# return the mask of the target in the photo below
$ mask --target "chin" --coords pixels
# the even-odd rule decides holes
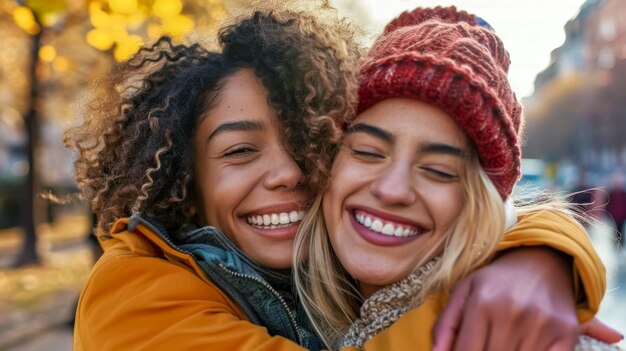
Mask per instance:
[[[288,258],[290,259],[276,261],[276,260],[270,261],[272,262],[260,263],[264,266],[273,269],[279,270],[290,269],[291,267],[291,258]]]
[[[282,256],[276,256],[266,257],[268,256],[256,259],[253,258],[254,261],[263,266],[268,268],[280,270],[291,268],[292,259],[292,255]]]
[[[394,283],[405,278],[410,275],[416,266],[411,264],[403,264],[399,262],[388,262],[384,263],[379,260],[372,259],[368,263],[362,262],[359,265],[351,264],[352,270],[348,270],[355,279],[369,284],[382,286]]]

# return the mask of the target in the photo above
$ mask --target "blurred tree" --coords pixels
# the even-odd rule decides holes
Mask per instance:
[[[528,142],[524,149],[525,156],[529,157],[542,158],[547,150],[559,159],[568,158],[584,168],[600,166],[601,158],[592,156],[605,154],[614,155],[618,161],[624,158],[622,154],[626,148],[626,59],[616,61],[614,68],[581,73],[557,78],[544,86],[537,96],[539,101],[526,111],[527,123],[526,133]]]
[[[16,8],[13,13],[16,24],[31,35],[31,51],[28,68],[28,80],[30,84],[30,91],[26,98],[27,109],[24,120],[27,137],[26,158],[28,166],[25,179],[23,183],[21,217],[21,223],[24,233],[22,248],[14,264],[16,266],[41,263],[36,248],[37,239],[35,222],[36,204],[36,195],[39,189],[35,154],[37,149],[39,116],[38,117],[39,89],[37,75],[37,68],[39,60],[39,50],[41,46],[42,26],[47,17],[48,9],[40,7],[36,13],[34,9],[40,4],[33,4],[33,8],[22,6]]]
[[[26,135],[26,155],[28,166],[25,172],[21,221],[24,232],[23,246],[14,264],[18,266],[38,263],[36,226],[42,206],[37,199],[42,190],[40,176],[41,151],[39,146],[41,118],[63,122],[76,118],[79,113],[75,108],[89,101],[88,85],[107,70],[115,60],[121,61],[131,57],[143,44],[166,34],[179,42],[189,40],[206,42],[229,10],[243,7],[247,1],[231,1],[227,9],[225,0],[0,0],[0,26],[5,26],[9,22],[18,27],[27,35],[30,49],[28,59],[19,56],[19,52],[0,55],[1,62],[9,64],[0,71],[0,99],[3,91],[10,91],[9,106],[0,106],[0,117],[4,118],[4,111],[23,111],[24,121],[23,127]],[[22,71],[21,78],[29,86],[23,89],[17,84],[13,85],[3,73],[13,70]],[[14,44],[19,44],[23,39],[17,38]]]
[[[571,151],[576,152],[576,150],[570,150],[570,142],[577,133],[576,128],[585,119],[585,112],[586,98],[584,84],[585,78],[581,75],[571,75],[558,78],[548,83],[542,88],[539,102],[531,109],[526,110],[527,123],[526,130],[527,142],[524,148],[524,157],[537,158],[545,158],[544,152],[548,151],[558,158],[568,155]]]

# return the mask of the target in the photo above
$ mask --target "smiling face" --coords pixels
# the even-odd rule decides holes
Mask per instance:
[[[360,282],[361,291],[366,297],[382,286],[401,280],[415,270],[418,264],[433,257],[441,251],[443,241],[463,208],[463,188],[460,180],[464,172],[469,140],[448,114],[435,107],[421,102],[404,98],[382,100],[359,115],[348,130],[341,148],[333,164],[331,184],[323,199],[323,210],[332,246],[344,268]]]
[[[303,179],[303,173],[282,144],[281,129],[277,123],[275,113],[269,106],[266,89],[250,69],[242,69],[226,80],[217,99],[217,104],[206,113],[198,128],[194,138],[195,156],[195,179],[200,194],[199,199],[200,215],[205,224],[212,225],[223,231],[242,251],[259,264],[272,268],[286,268],[290,266],[293,242],[302,214],[302,208],[307,197],[298,187]]]

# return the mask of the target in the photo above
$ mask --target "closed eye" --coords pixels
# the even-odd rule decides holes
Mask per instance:
[[[362,150],[356,149],[352,149],[352,154],[355,156],[364,158],[379,159],[383,159],[386,157],[385,156],[379,153]]]
[[[427,167],[422,167],[421,169],[443,180],[450,180],[450,181],[458,179],[458,175],[453,174],[438,170],[433,168]]]
[[[228,150],[222,154],[222,157],[227,158],[231,158],[242,157],[255,152],[257,151],[254,147],[247,145],[241,145],[243,146],[238,146]]]

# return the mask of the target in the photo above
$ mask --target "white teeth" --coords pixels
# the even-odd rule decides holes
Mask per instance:
[[[363,223],[367,228],[371,227],[372,223],[372,221],[370,217],[365,217],[365,219]]]
[[[405,237],[417,235],[419,231],[417,228],[406,228],[400,225],[388,222],[378,218],[372,217],[362,213],[355,213],[355,218],[357,222],[370,229],[379,233],[392,236],[401,237]]]
[[[274,229],[283,225],[288,225],[292,223],[297,223],[302,219],[304,215],[304,211],[294,211],[289,212],[271,213],[260,215],[254,215],[247,217],[247,221],[249,224],[268,227],[270,229]]]
[[[289,221],[293,222],[297,222],[300,218],[300,217],[297,211],[291,211],[288,216]]]
[[[402,237],[405,236],[404,233],[404,231],[402,227],[398,227],[395,229],[394,236]]]
[[[376,219],[372,221],[371,229],[378,232],[382,232],[383,225],[382,221]]]
[[[388,223],[389,224],[385,224],[381,232],[384,234],[390,235],[394,234],[394,226]]]
[[[276,225],[280,223],[279,216],[278,214],[274,213],[272,214],[271,215],[271,224]]]

